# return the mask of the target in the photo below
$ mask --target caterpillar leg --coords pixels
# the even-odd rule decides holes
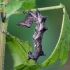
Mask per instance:
[[[43,51],[38,52],[40,51],[34,51],[33,54],[30,50],[28,53],[28,60],[32,59],[33,60],[36,62],[37,62],[37,59],[41,56],[46,56]]]
[[[28,60],[33,59],[36,63],[37,61],[37,59],[34,54],[30,51],[28,53]]]
[[[46,53],[45,55],[43,51],[41,51],[40,54],[40,56],[46,56]]]

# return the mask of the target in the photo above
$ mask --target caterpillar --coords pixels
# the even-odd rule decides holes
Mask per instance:
[[[47,17],[42,16],[38,10],[37,8],[36,11],[36,12],[29,11],[28,14],[24,20],[17,24],[20,26],[23,26],[29,28],[30,28],[33,22],[35,22],[36,26],[35,28],[35,32],[33,36],[34,46],[34,50],[33,54],[30,50],[28,53],[28,60],[32,59],[36,61],[37,61],[37,60],[40,56],[44,56],[45,55],[42,49],[42,41],[43,35],[46,30],[48,30],[48,29],[45,24],[45,22],[47,18]]]

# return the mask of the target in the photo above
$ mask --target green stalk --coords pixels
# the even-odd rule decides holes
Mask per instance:
[[[0,16],[0,70],[4,70],[4,62],[5,50],[6,37],[6,35],[2,32],[6,32],[7,30],[7,25],[8,21],[7,18],[4,24],[1,20],[1,13]],[[5,12],[4,10],[5,6],[5,4],[2,6],[3,12]],[[6,0],[4,0],[5,3]],[[6,13],[4,13],[4,14],[5,14]],[[3,1],[3,0],[2,0],[2,1]]]
[[[61,5],[49,7],[37,8],[39,11],[51,10],[57,9],[64,8],[64,5],[60,4]],[[22,11],[17,11],[13,14],[19,14],[23,13],[23,9]],[[31,11],[36,11],[36,9],[31,9]],[[28,12],[30,10],[25,10],[25,12]],[[0,11],[1,12],[2,12],[1,8]]]
[[[0,20],[0,70],[3,70],[4,62],[5,49],[6,37],[6,35],[2,33],[4,32],[2,31],[6,32],[7,30],[7,26],[8,20],[4,23],[3,24]]]
[[[0,19],[0,70],[3,70],[4,62],[5,49],[6,37],[5,33],[4,35],[3,32],[3,31],[6,32],[7,30],[7,25],[8,21],[7,19],[5,23],[1,22],[1,17]]]
[[[61,5],[49,7],[37,8],[39,11],[51,10],[57,9],[64,8],[64,5],[60,4]],[[22,11],[17,11],[13,14],[19,14],[23,13],[23,9]],[[36,9],[31,9],[31,11],[36,11]],[[30,10],[25,10],[25,12],[28,12]]]

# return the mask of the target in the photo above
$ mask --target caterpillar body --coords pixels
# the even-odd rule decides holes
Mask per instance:
[[[29,28],[30,28],[33,22],[37,23],[36,24],[35,32],[33,36],[34,46],[34,50],[33,54],[30,50],[28,53],[28,58],[29,60],[32,59],[36,61],[37,61],[37,60],[40,56],[44,56],[45,55],[42,49],[42,41],[43,35],[46,30],[48,30],[48,29],[45,24],[46,19],[47,17],[42,16],[38,10],[36,10],[36,12],[29,11],[27,16],[26,17],[22,22],[18,23],[19,26],[23,26]]]

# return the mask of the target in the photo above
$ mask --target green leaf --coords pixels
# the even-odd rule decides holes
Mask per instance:
[[[35,0],[25,0],[22,6],[24,9],[30,9],[35,7],[36,5]]]
[[[27,64],[29,63],[28,58],[28,51],[32,51],[32,49],[29,43],[28,42],[24,42],[20,40],[14,36],[13,36],[9,34],[7,34],[7,44],[9,47],[13,57],[15,65],[17,65],[18,63],[18,65],[22,63]]]
[[[27,41],[25,42],[24,42],[21,40],[17,38],[16,37],[9,34],[7,34],[7,44],[11,52],[14,62],[14,66],[18,66],[16,68],[16,70],[21,70],[22,67],[24,69],[22,70],[32,70],[33,68],[33,64],[35,69],[35,70],[39,70],[40,69],[39,66],[36,62],[35,64],[35,61],[31,60],[28,60],[28,51],[32,51],[32,47],[30,45]],[[38,67],[39,69],[37,69]],[[37,67],[37,68],[36,69],[36,67]],[[26,68],[27,68],[28,69],[26,69]],[[29,68],[30,68],[31,69],[29,69]]]
[[[22,6],[23,1],[11,0],[13,1],[8,2],[10,3],[6,5],[5,10],[7,15],[5,16],[8,17],[11,15],[16,11]]]
[[[69,48],[70,38],[70,21],[67,13],[65,8],[63,8],[63,18],[61,30],[60,35],[58,41],[54,50],[48,59],[44,61],[41,65],[43,66],[47,66],[53,64],[56,60],[60,59],[61,61],[61,65],[64,65],[66,63],[68,56],[69,49],[70,47]]]
[[[38,67],[40,66],[36,64],[37,65],[31,65],[33,66],[27,65],[22,64],[20,65],[15,67],[14,69],[17,70],[42,70]]]

